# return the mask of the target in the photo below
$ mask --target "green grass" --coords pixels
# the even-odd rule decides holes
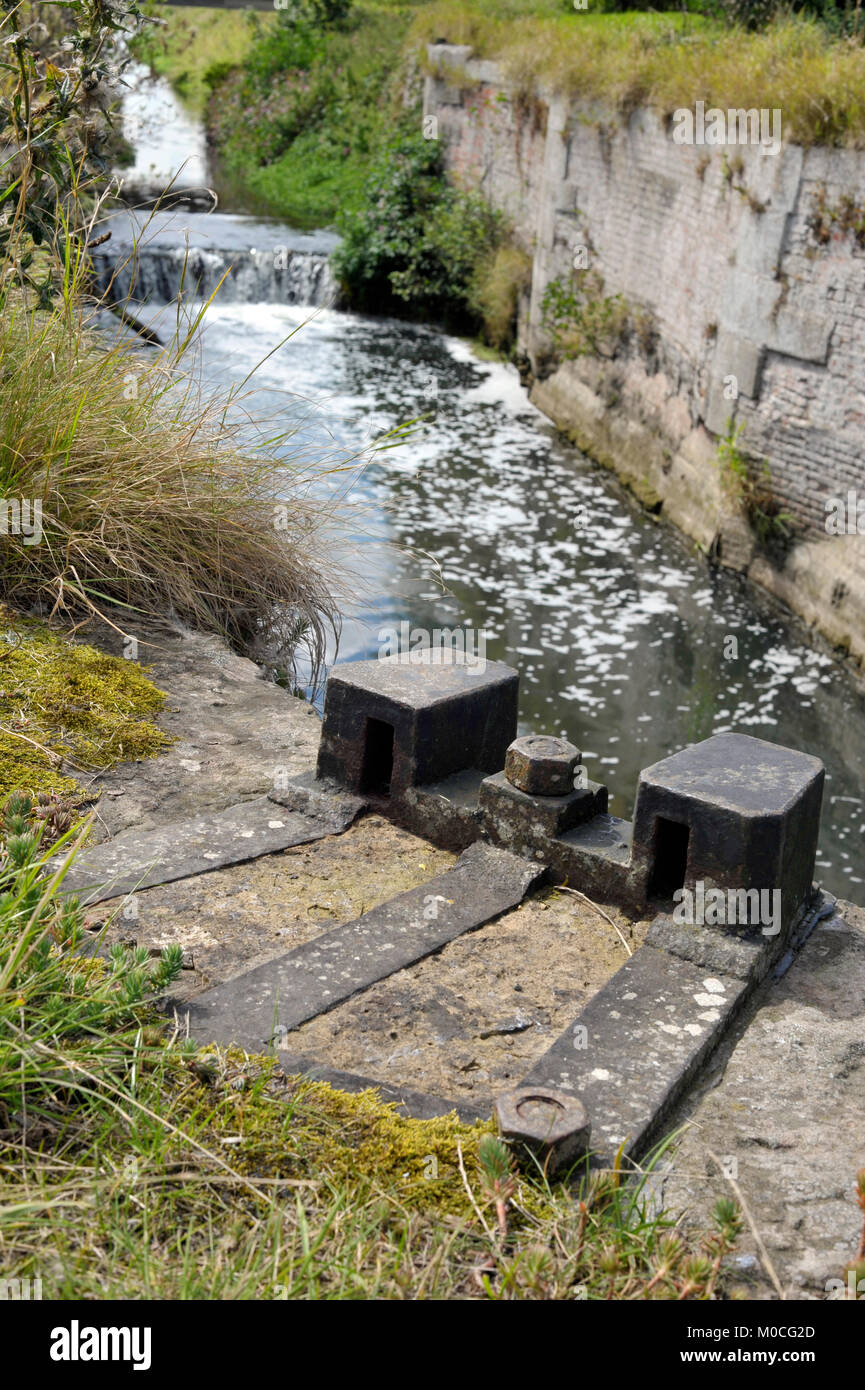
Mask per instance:
[[[220,81],[207,113],[208,135],[218,154],[217,181],[237,204],[259,213],[270,213],[301,227],[325,226],[359,205],[365,181],[373,161],[405,115],[400,104],[406,72],[403,49],[413,12],[408,7],[367,4],[355,8],[345,29],[314,30],[311,43],[291,45],[284,25],[270,31],[247,53],[243,65]]]
[[[233,1050],[200,1050],[166,1026],[151,1004],[182,968],[180,948],[168,948],[155,960],[144,950],[115,946],[100,959],[81,955],[82,942],[97,940],[74,901],[57,899],[57,882],[48,877],[35,807],[18,795],[0,808],[0,1169],[4,1198],[0,1214],[0,1277],[41,1279],[46,1299],[576,1299],[708,1298],[720,1288],[722,1260],[740,1224],[731,1203],[720,1204],[717,1231],[689,1240],[651,1202],[643,1177],[626,1183],[620,1170],[550,1184],[536,1166],[517,1170],[512,1152],[484,1126],[465,1126],[454,1115],[430,1121],[404,1120],[370,1091],[354,1097],[311,1082],[281,1076],[270,1060]]]
[[[539,83],[579,100],[605,103],[624,114],[643,104],[666,116],[698,99],[723,107],[780,107],[785,138],[807,144],[823,142],[859,146],[865,143],[865,51],[860,44],[836,40],[815,20],[784,18],[762,32],[748,33],[692,12],[597,14],[570,11],[558,0],[436,0],[416,5],[367,1],[354,7],[346,28],[321,31],[320,51],[296,65],[290,55],[261,78],[280,33],[280,16],[158,7],[168,24],[138,42],[137,51],[173,83],[196,112],[206,111],[209,135],[218,155],[218,183],[229,204],[276,216],[302,227],[330,225],[361,207],[366,175],[397,129],[419,123],[417,70],[426,66],[425,44],[437,38],[472,45],[478,57],[498,59],[518,91],[528,95]],[[407,112],[402,101],[407,89],[416,105]]]
[[[259,33],[267,33],[275,21],[275,14],[201,7],[173,7],[151,0],[142,7],[146,15],[163,22],[148,24],[132,42],[131,47],[135,57],[149,65],[155,73],[167,79],[193,114],[202,116],[211,91],[204,77],[214,66],[240,64]]]
[[[865,144],[865,49],[860,44],[835,40],[815,20],[784,18],[762,32],[748,33],[693,15],[657,14],[598,15],[554,12],[552,5],[494,4],[492,0],[434,0],[417,12],[409,42],[418,47],[439,37],[473,46],[477,56],[499,60],[519,91],[530,92],[539,81],[578,100],[605,102],[623,112],[649,105],[665,116],[700,99],[721,107],[781,108],[784,138],[804,144],[836,143],[859,147]]]

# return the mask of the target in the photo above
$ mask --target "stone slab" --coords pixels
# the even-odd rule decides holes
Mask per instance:
[[[296,1028],[384,978],[440,950],[444,945],[518,905],[530,887],[542,878],[545,868],[488,846],[476,844],[466,850],[452,869],[409,892],[403,893],[358,918],[201,995],[188,1008],[190,1032],[201,1041],[234,1042],[257,1052]]]
[[[734,374],[739,392],[753,399],[758,397],[763,355],[762,346],[726,329],[721,329],[718,334],[714,366],[714,376],[718,385],[723,389],[723,378]],[[733,413],[733,402],[727,402],[727,414]]]
[[[314,814],[304,814],[279,808],[265,795],[216,812],[194,817],[142,833],[130,829],[76,857],[63,882],[63,891],[77,893],[85,904],[91,905],[113,897],[239,863],[344,831],[355,818],[360,804],[354,799],[333,802],[329,807],[322,802]]]
[[[767,979],[687,1101],[669,1120],[674,1127],[693,1121],[677,1149],[659,1195],[662,1201],[698,1225],[708,1220],[717,1198],[734,1195],[723,1170],[736,1179],[787,1298],[826,1298],[828,1280],[841,1278],[845,1264],[854,1258],[863,1221],[854,1194],[855,1173],[865,1165],[865,910],[840,902],[834,915],[819,923],[783,977]],[[749,1297],[777,1297],[752,1233],[747,1226],[736,1244],[742,1266],[755,1271],[746,1288]]]
[[[584,1104],[591,1120],[593,1149],[600,1161],[609,1165],[622,1143],[628,1156],[639,1158],[657,1137],[664,1118],[677,1101],[726,1026],[748,986],[730,976],[711,974],[701,967],[649,946],[643,946],[625,963],[521,1082],[521,1087],[539,1085],[574,1093]]]

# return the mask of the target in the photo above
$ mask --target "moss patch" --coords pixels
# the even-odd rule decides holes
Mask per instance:
[[[473,1214],[459,1171],[459,1149],[468,1172],[473,1178],[480,1134],[492,1131],[492,1124],[464,1125],[455,1113],[429,1120],[406,1119],[374,1089],[353,1094],[335,1090],[325,1083],[288,1077],[288,1097],[273,1106],[263,1105],[260,1082],[248,1092],[229,1089],[211,1124],[220,1133],[243,1136],[232,1157],[237,1171],[268,1177],[312,1178],[361,1195],[371,1190],[407,1208],[467,1218]],[[265,1058],[248,1059],[266,1075],[272,1064]]]
[[[73,773],[105,768],[120,761],[154,756],[171,740],[149,719],[163,708],[166,696],[151,683],[138,663],[115,658],[86,645],[72,644],[37,622],[24,618],[0,603],[0,797],[20,787],[32,793],[54,791],[67,794],[80,790]]]

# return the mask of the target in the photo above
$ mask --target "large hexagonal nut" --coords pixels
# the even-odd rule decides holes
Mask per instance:
[[[502,1094],[496,1100],[495,1113],[501,1136],[525,1148],[543,1164],[548,1175],[573,1165],[588,1153],[592,1126],[585,1108],[579,1099],[565,1092],[546,1087],[526,1087]]]
[[[573,792],[575,770],[581,759],[580,751],[566,739],[543,735],[528,735],[517,739],[507,748],[504,771],[508,781],[519,790],[532,795],[565,796]]]

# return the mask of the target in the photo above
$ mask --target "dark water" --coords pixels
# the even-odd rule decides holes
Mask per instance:
[[[810,646],[801,630],[728,572],[713,570],[685,539],[631,504],[612,479],[565,443],[529,403],[511,368],[476,361],[464,343],[425,329],[299,306],[231,303],[210,310],[200,346],[200,372],[211,383],[236,384],[285,336],[304,324],[259,370],[245,406],[264,438],[295,422],[299,432],[286,452],[311,444],[351,451],[385,429],[432,412],[411,441],[381,455],[361,473],[320,484],[364,502],[368,515],[347,547],[362,575],[362,593],[346,604],[340,661],[375,655],[381,630],[404,621],[428,629],[465,624],[486,634],[488,658],[508,661],[521,671],[521,731],[564,733],[582,748],[590,776],[609,784],[614,813],[629,816],[639,768],[711,733],[736,730],[815,753],[828,768],[818,875],[829,889],[865,903],[865,878],[860,849],[865,822],[865,700],[839,664]]]

